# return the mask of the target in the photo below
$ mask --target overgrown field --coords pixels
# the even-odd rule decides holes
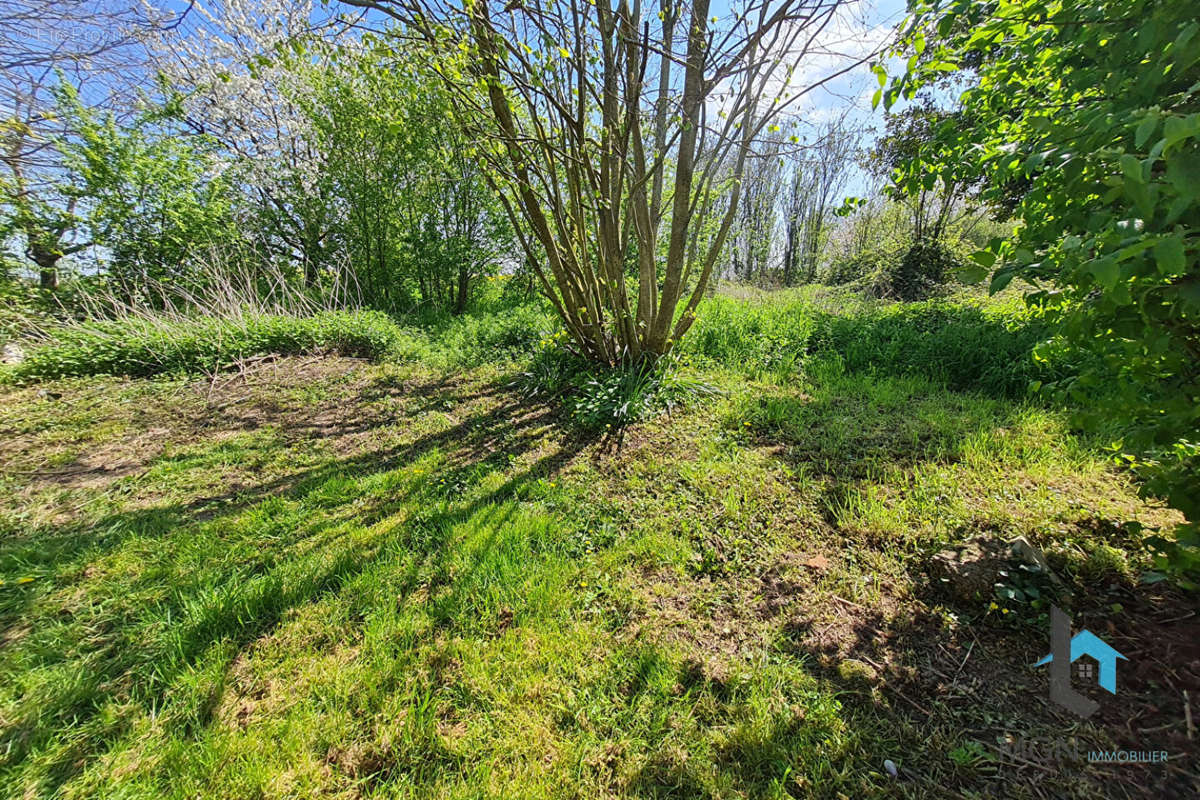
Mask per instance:
[[[550,315],[535,306],[505,307],[422,326],[379,322],[363,351],[334,329],[254,340],[225,355],[157,343],[130,362],[74,357],[91,339],[58,339],[26,364],[155,363],[155,369],[21,369],[0,392],[0,795],[16,797],[581,797],[1186,797],[1200,791],[1196,741],[1187,735],[1184,689],[1200,695],[1200,623],[1186,600],[1137,578],[1148,563],[1143,537],[1177,520],[1109,461],[1104,441],[1072,434],[1064,411],[1026,391],[1066,365],[1033,363],[1028,353],[1044,333],[1017,301],[939,300],[907,305],[858,305],[810,292],[709,300],[676,365],[678,375],[716,390],[617,432],[581,426],[562,397],[530,396],[521,377],[554,340]],[[1049,650],[1045,613],[1051,597],[1124,654],[1117,697],[1093,690],[1102,711],[1084,723],[1047,702],[1045,670],[1029,666]],[[955,599],[928,569],[935,552],[976,535],[1023,536],[1045,552],[1063,587],[1022,576],[970,599]],[[1013,745],[1069,738],[1088,749],[1167,750],[1166,764],[1034,763]],[[150,379],[80,373],[163,373]],[[125,338],[100,336],[116,352]]]

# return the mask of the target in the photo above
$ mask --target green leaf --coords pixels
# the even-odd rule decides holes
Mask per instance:
[[[987,250],[979,250],[974,252],[970,256],[972,260],[986,268],[990,268],[995,264],[996,258],[995,254]]]
[[[1154,248],[1154,256],[1159,272],[1165,275],[1180,274],[1186,270],[1186,255],[1182,236],[1177,234],[1158,241]]]
[[[973,285],[981,282],[988,276],[989,270],[983,266],[968,264],[964,264],[956,270],[956,275],[962,283]]]
[[[1166,177],[1171,186],[1177,190],[1181,196],[1193,199],[1200,197],[1200,152],[1192,150],[1175,154],[1167,159]]]
[[[1099,285],[1105,289],[1113,289],[1119,277],[1118,263],[1112,256],[1104,256],[1092,260],[1089,265],[1089,271],[1094,277]]]
[[[1140,148],[1147,142],[1158,126],[1158,118],[1153,115],[1148,115],[1138,126],[1135,133],[1135,145]]]
[[[994,274],[989,286],[989,293],[994,294],[1000,292],[1009,285],[1014,278],[1016,274],[1013,270],[1005,269],[1001,269]]]
[[[1119,161],[1122,172],[1127,180],[1139,185],[1144,183],[1141,161],[1135,156],[1130,154],[1124,154],[1120,156]]]

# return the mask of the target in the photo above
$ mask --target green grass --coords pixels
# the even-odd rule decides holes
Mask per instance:
[[[199,317],[167,321],[148,316],[70,324],[51,329],[51,339],[34,345],[19,363],[3,368],[0,379],[18,382],[87,375],[115,375],[146,376],[167,373],[211,372],[229,368],[246,359],[269,354],[288,355],[323,353],[376,359],[388,354],[401,355],[413,348],[396,325],[385,315],[371,311],[324,311],[305,316],[252,313],[232,318]]]
[[[1061,413],[999,391],[961,392],[947,386],[948,373],[876,368],[852,355],[807,352],[794,369],[759,369],[748,360],[761,341],[716,343],[711,315],[680,374],[716,385],[723,394],[626,429],[620,448],[563,424],[560,407],[529,400],[512,387],[518,365],[447,369],[482,357],[488,346],[516,359],[525,345],[469,345],[472,333],[509,327],[483,314],[412,335],[460,343],[431,364],[418,347],[401,363],[299,359],[213,387],[178,376],[149,380],[69,378],[0,390],[0,737],[0,795],[19,797],[661,797],[941,796],[1000,790],[1006,796],[1035,796],[994,750],[997,730],[1047,736],[1069,722],[1086,742],[1108,743],[1115,735],[1101,723],[1078,725],[1028,699],[1045,688],[1027,667],[1044,646],[1035,611],[952,604],[930,590],[923,557],[942,545],[985,530],[1030,537],[1078,590],[1104,579],[1131,609],[1139,602],[1131,576],[1143,557],[1124,520],[1163,525],[1173,516],[1138,499],[1135,486],[1090,442],[1071,435]],[[1045,778],[1054,793],[1084,797],[1127,784],[1116,766],[1068,769]],[[1111,597],[1076,600],[1077,625]],[[885,757],[902,765],[902,784],[882,771]],[[536,308],[511,328],[532,331]],[[1144,733],[1144,750],[1169,733]],[[778,316],[804,318],[787,304]]]
[[[1049,333],[1036,314],[1015,295],[1000,299],[965,297],[909,303],[869,302],[839,294],[822,299],[813,287],[742,300],[719,295],[706,302],[682,349],[698,358],[729,366],[739,365],[754,375],[785,375],[801,370],[807,358],[838,356],[849,371],[896,375],[918,375],[958,389],[1015,397],[1025,394],[1033,382],[1055,379],[1067,365],[1056,363],[1035,363],[1030,353]]]

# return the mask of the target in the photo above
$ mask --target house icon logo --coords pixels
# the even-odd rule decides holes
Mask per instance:
[[[1051,606],[1051,653],[1038,661],[1034,667],[1050,664],[1050,699],[1081,717],[1088,718],[1099,708],[1099,704],[1071,689],[1070,665],[1083,656],[1089,656],[1099,664],[1099,686],[1112,694],[1116,694],[1116,678],[1117,660],[1129,660],[1093,633],[1085,629],[1071,637],[1071,618],[1059,608]]]

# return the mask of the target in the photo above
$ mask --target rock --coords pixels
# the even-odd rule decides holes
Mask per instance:
[[[12,342],[4,344],[0,351],[0,363],[7,364],[20,364],[24,359],[24,350],[18,345]]]
[[[1025,564],[1043,573],[1056,587],[1065,588],[1063,582],[1050,568],[1043,553],[1024,537],[1007,540],[992,536],[976,536],[959,545],[939,552],[931,558],[930,569],[935,578],[941,580],[952,595],[962,602],[991,597],[995,583],[1001,582],[1001,572],[1010,571],[1017,565]]]
[[[991,596],[994,584],[998,581],[1000,572],[1009,567],[1010,550],[1006,543],[998,539],[986,537],[975,537],[958,546],[941,551],[933,556],[930,566],[932,574],[944,583],[951,594],[960,601],[968,601]]]

